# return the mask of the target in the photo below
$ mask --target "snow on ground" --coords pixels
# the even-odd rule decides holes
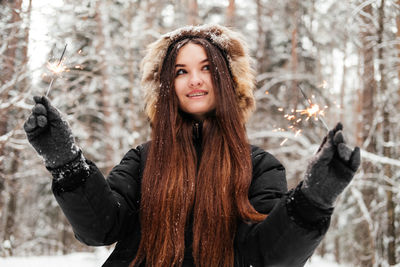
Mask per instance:
[[[79,252],[65,255],[51,256],[38,256],[20,257],[16,257],[0,258],[0,267],[55,267],[100,267],[104,262],[107,258],[111,252],[104,248],[99,248],[94,252]]]
[[[0,258],[0,267],[21,267],[25,266],[30,267],[55,267],[53,266],[62,267],[100,267],[106,259],[111,252],[104,248],[98,248],[95,252],[91,253],[84,252],[68,254],[69,255],[49,256],[40,256],[20,257],[16,257]],[[340,265],[328,260],[321,258],[317,256],[313,256],[311,260],[304,267],[344,267],[343,263]]]
[[[311,257],[311,258],[307,263],[305,266],[306,267],[351,267],[348,265],[340,263],[342,264],[335,263],[333,260],[324,259],[316,255],[315,255]]]

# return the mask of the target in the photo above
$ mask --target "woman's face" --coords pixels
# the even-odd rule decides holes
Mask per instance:
[[[192,43],[188,43],[179,50],[176,60],[175,69],[175,78],[174,85],[176,94],[179,100],[179,106],[183,111],[192,115],[199,120],[203,120],[207,113],[215,109],[216,103],[209,62],[205,51],[202,46]]]

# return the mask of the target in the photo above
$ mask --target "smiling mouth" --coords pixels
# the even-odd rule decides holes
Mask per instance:
[[[198,92],[190,94],[186,95],[189,97],[194,97],[203,96],[208,94],[208,92]]]

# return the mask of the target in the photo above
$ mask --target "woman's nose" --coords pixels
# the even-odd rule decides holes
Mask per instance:
[[[191,87],[197,87],[201,85],[202,85],[203,81],[199,75],[197,74],[192,74],[190,78],[190,81],[189,82]]]

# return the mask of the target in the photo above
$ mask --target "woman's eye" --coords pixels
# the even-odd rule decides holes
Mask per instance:
[[[176,72],[176,76],[177,76],[181,75],[185,73],[185,70],[181,69],[178,69]]]
[[[205,70],[209,71],[210,70],[210,66],[209,65],[205,65],[203,68],[203,70]]]

